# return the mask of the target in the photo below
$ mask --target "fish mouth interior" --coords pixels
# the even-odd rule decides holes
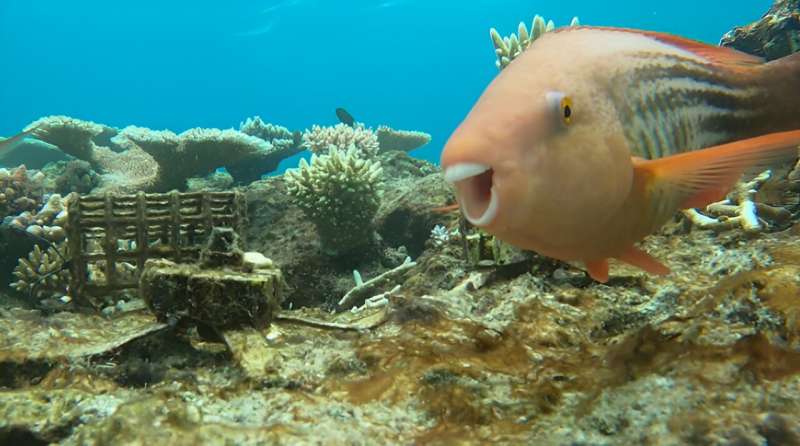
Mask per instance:
[[[458,198],[465,216],[470,223],[477,226],[485,226],[489,224],[496,218],[499,207],[499,199],[495,190],[493,179],[494,171],[490,166],[470,163],[462,163],[450,167],[445,170],[445,179],[455,186]]]

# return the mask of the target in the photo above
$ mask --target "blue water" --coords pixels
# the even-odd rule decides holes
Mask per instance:
[[[508,35],[521,20],[528,23],[537,12],[563,26],[576,14],[584,24],[622,26],[664,31],[714,43],[731,27],[757,20],[770,6],[770,0],[676,0],[655,4],[638,0],[610,2],[575,0],[571,2],[506,0],[324,0],[130,1],[0,0],[0,135],[11,135],[42,115],[63,114],[119,127],[131,124],[179,132],[192,127],[238,128],[239,122],[252,115],[295,129],[337,122],[333,109],[344,106],[359,120],[373,126],[384,123],[395,127],[428,131],[434,137],[431,144],[413,154],[435,162],[446,139],[496,72],[488,28],[493,26]]]

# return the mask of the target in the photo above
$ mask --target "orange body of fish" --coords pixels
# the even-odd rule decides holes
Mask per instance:
[[[610,28],[572,27],[545,34],[512,62],[492,82],[445,145],[441,161],[446,180],[454,185],[460,208],[469,221],[511,244],[558,259],[583,261],[594,280],[608,280],[608,258],[615,258],[656,274],[667,274],[670,269],[635,246],[683,208],[700,207],[723,198],[745,172],[795,160],[800,141],[800,53],[768,64],[754,56],[669,35],[643,31]]]

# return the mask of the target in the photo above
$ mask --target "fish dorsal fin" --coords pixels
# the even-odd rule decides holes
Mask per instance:
[[[730,48],[713,45],[690,39],[666,33],[626,28],[602,27],[582,27],[562,28],[566,30],[580,28],[632,33],[648,37],[658,41],[692,53],[714,64],[739,68],[760,65],[765,62],[762,58]]]
[[[700,150],[682,153],[654,160],[633,159],[636,182],[643,187],[651,204],[647,217],[653,220],[653,225],[660,225],[662,219],[667,218],[677,209],[702,207],[724,198],[740,177],[747,172],[766,169],[779,164],[785,164],[796,159],[800,145],[800,130],[796,130],[769,134],[720,145]]]

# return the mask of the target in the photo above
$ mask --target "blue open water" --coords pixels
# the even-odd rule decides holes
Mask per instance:
[[[496,72],[488,29],[494,25],[505,36],[538,13],[564,26],[576,14],[584,24],[632,27],[664,31],[714,43],[730,28],[757,20],[770,5],[770,0],[675,0],[668,2],[621,1],[607,2],[576,0],[571,2],[506,0],[336,0],[118,1],[0,0],[0,135],[11,135],[43,115],[63,114],[119,127],[136,125],[179,132],[192,127],[237,128],[240,121],[253,114],[295,130],[335,122],[334,108],[344,107],[370,127],[385,123],[394,127],[428,131],[434,137],[431,144],[413,154],[436,162],[443,143]]]

